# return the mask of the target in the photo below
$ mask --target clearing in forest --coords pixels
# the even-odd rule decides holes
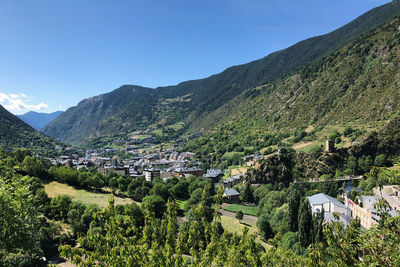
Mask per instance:
[[[77,189],[73,187],[66,184],[53,181],[45,185],[45,190],[49,197],[52,198],[62,195],[66,195],[70,196],[73,201],[77,201],[86,204],[97,204],[100,208],[104,208],[108,206],[108,202],[112,195],[111,193],[107,193],[93,192],[82,189]],[[114,196],[115,201],[115,205],[122,205],[129,204],[134,201],[129,198],[123,198]]]

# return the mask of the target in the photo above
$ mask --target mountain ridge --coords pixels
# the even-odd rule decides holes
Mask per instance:
[[[280,51],[275,52],[261,59],[228,68],[222,72],[206,78],[182,82],[174,86],[158,87],[154,89],[137,86],[125,85],[111,92],[98,96],[96,104],[83,100],[75,107],[69,109],[43,129],[44,133],[68,142],[74,142],[78,143],[91,138],[118,132],[126,133],[152,125],[167,126],[183,120],[190,133],[198,130],[196,123],[216,111],[219,107],[237,97],[248,89],[274,81],[296,71],[302,67],[317,61],[376,26],[388,20],[394,16],[400,14],[400,4],[397,0],[372,10],[368,12],[342,27],[328,34],[308,39]],[[118,99],[119,103],[112,100],[112,96]],[[130,91],[136,88],[138,92],[130,93]],[[111,107],[107,101],[114,103]]]
[[[0,104],[0,146],[7,150],[18,148],[22,148],[22,147],[31,149],[35,152],[41,153],[48,149],[48,150],[53,149],[56,144],[56,142],[49,137],[43,134],[38,132],[19,118],[8,111]]]

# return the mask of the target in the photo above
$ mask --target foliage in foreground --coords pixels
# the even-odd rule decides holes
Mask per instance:
[[[177,203],[169,201],[167,210],[162,219],[156,219],[150,208],[146,207],[146,213],[143,234],[131,224],[126,225],[115,213],[112,200],[107,209],[98,213],[96,217],[102,226],[102,231],[90,231],[87,236],[80,238],[79,242],[83,247],[61,246],[61,254],[80,266],[90,266],[95,263],[101,266],[372,266],[398,266],[400,262],[400,256],[397,252],[400,248],[400,221],[399,217],[384,216],[380,225],[369,230],[362,230],[358,221],[354,221],[350,226],[345,229],[342,223],[336,222],[329,225],[325,225],[323,230],[325,239],[311,245],[307,249],[308,256],[299,256],[289,249],[283,249],[279,244],[279,236],[269,242],[273,245],[266,250],[255,242],[255,236],[249,234],[247,228],[239,235],[227,233],[220,227],[218,213],[214,212],[213,220],[209,222],[206,215],[206,200],[203,193],[203,200],[197,207],[192,209],[193,217],[185,227],[178,227],[176,217]]]

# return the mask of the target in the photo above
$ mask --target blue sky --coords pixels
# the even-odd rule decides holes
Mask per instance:
[[[187,80],[203,78],[222,71],[229,66],[245,63],[260,58],[310,37],[327,33],[349,22],[372,8],[391,1],[365,0],[198,0],[148,0],[144,1],[126,0],[1,0],[0,8],[0,103],[13,113],[20,114],[33,110],[44,112],[64,110],[85,98],[108,92],[124,84],[133,84],[151,87],[171,85]]]

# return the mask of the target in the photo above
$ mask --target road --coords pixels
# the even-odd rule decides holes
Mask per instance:
[[[242,221],[248,224],[255,225],[258,219],[258,217],[248,215],[244,214]],[[219,213],[220,212],[222,216],[226,216],[228,217],[235,218],[236,214],[235,212],[228,211],[221,209],[219,209]],[[224,203],[223,202],[222,208],[230,204]]]

